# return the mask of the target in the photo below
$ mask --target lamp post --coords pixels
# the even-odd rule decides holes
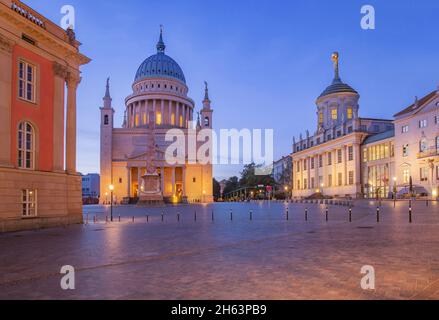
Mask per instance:
[[[111,222],[113,222],[113,195],[114,187],[115,186],[111,185],[110,184],[109,189],[111,192],[111,203],[110,210]]]
[[[289,190],[288,186],[286,186],[284,187],[285,193],[287,199],[288,201],[290,197],[289,193]]]
[[[322,182],[320,186],[321,188],[321,192],[323,198],[323,191],[324,185]]]

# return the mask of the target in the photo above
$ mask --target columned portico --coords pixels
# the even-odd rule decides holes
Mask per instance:
[[[67,173],[72,174],[76,174],[76,136],[77,130],[76,109],[77,111],[76,102],[76,94],[77,88],[81,80],[78,74],[70,73],[67,79],[67,107],[66,130],[66,169]]]

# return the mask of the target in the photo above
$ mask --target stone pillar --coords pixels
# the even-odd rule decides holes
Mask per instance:
[[[76,94],[77,88],[81,80],[79,74],[69,73],[67,81],[68,94],[67,107],[66,132],[66,169],[67,173],[72,174],[76,174],[76,135],[77,133],[76,124],[77,126],[76,119],[77,114],[76,109]]]
[[[156,101],[154,98],[153,103],[153,126],[155,129],[157,120],[156,105]]]
[[[127,167],[127,197],[131,197],[131,167]]]
[[[185,196],[186,196],[186,168],[184,165],[182,168],[182,195]]]
[[[164,125],[165,123],[165,115],[164,104],[164,100],[161,100],[161,125]]]
[[[165,192],[165,176],[164,178],[165,172],[163,165],[161,168],[161,191],[163,196]]]
[[[172,102],[170,99],[168,102],[168,123],[171,127],[172,123]]]
[[[137,170],[137,176],[138,192],[138,197],[140,196],[141,186],[141,169],[142,171],[141,167],[138,167]]]
[[[186,127],[186,105],[184,104],[182,104],[183,114],[183,127],[187,128]]]
[[[12,91],[12,68],[13,64],[12,59],[12,54],[14,43],[0,34],[0,108],[0,166],[8,167],[12,167],[13,165],[11,161],[11,107],[12,99],[11,95]]]
[[[180,127],[180,103],[178,102],[176,102],[176,126],[179,127]]]
[[[53,65],[53,69],[55,77],[54,80],[54,95],[53,130],[53,170],[59,172],[64,171],[64,97],[66,80],[68,75],[67,67],[55,62]]]
[[[172,195],[174,196],[176,192],[175,188],[176,186],[175,187],[176,173],[176,168],[174,167],[172,167],[172,181],[171,179],[172,187]]]

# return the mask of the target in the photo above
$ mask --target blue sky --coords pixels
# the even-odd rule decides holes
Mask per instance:
[[[307,130],[314,131],[316,119],[315,99],[332,80],[332,65],[329,57],[333,51],[339,51],[341,58],[341,78],[361,93],[360,116],[391,118],[395,113],[413,102],[416,95],[422,96],[439,86],[439,23],[439,0],[326,1],[318,0],[296,1],[291,0],[237,1],[192,0],[144,1],[137,0],[115,1],[93,0],[24,0],[27,4],[57,23],[61,20],[60,8],[66,4],[74,5],[76,12],[76,31],[78,39],[83,43],[81,50],[94,60],[83,68],[83,80],[78,91],[78,170],[84,173],[99,171],[99,108],[102,104],[106,77],[111,76],[111,90],[117,125],[122,123],[125,97],[130,94],[133,80],[138,67],[145,58],[154,53],[160,24],[165,26],[165,40],[167,51],[183,68],[192,97],[200,108],[203,95],[203,81],[208,80],[210,86],[215,128],[273,128],[275,132],[275,158],[290,153],[292,138]],[[376,30],[363,31],[360,26],[361,15],[360,10],[363,4],[372,4],[376,11]],[[241,168],[236,166],[215,167],[215,176],[221,178],[238,174]]]

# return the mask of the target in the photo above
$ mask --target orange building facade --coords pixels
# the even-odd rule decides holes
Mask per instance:
[[[81,79],[79,67],[91,60],[79,52],[80,43],[76,39],[73,30],[64,30],[19,1],[0,0],[0,232],[21,230],[55,226],[82,222],[81,189],[81,179],[76,170],[76,91]]]

